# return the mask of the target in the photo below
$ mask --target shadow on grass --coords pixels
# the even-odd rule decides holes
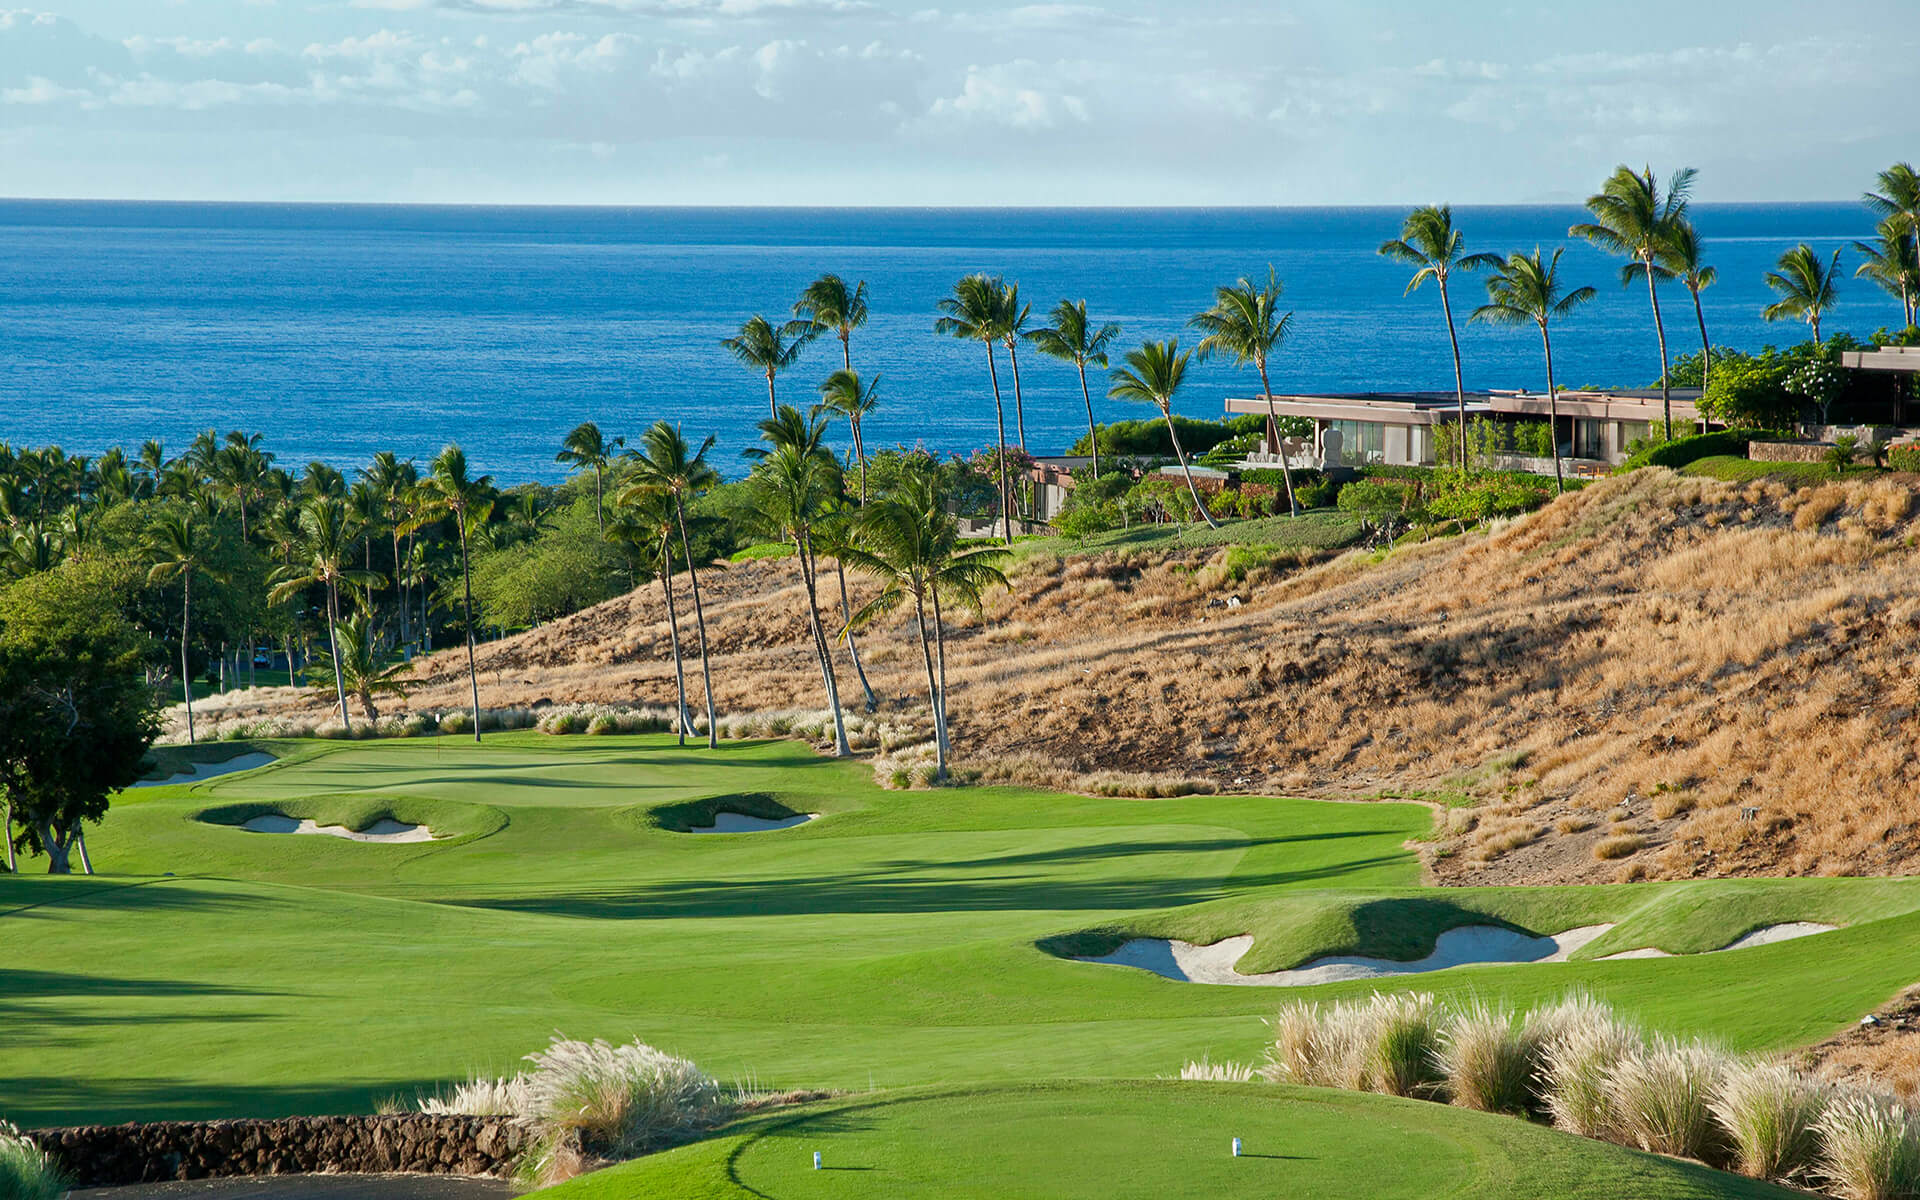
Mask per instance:
[[[121,1079],[105,1073],[111,1064],[102,1064],[103,1071],[79,1077],[31,1076],[0,1076],[0,1116],[23,1127],[42,1128],[78,1124],[109,1124],[135,1121],[270,1118],[305,1115],[370,1114],[384,1101],[397,1097],[407,1101],[445,1086],[446,1080],[349,1080],[303,1086],[275,1086],[174,1079]]]

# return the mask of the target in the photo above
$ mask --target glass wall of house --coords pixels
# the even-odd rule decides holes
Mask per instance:
[[[1608,458],[1603,421],[1598,419],[1574,418],[1572,423],[1571,456],[1577,458],[1603,460]]]
[[[1328,427],[1341,433],[1341,460],[1348,465],[1380,464],[1385,459],[1385,427],[1379,422],[1346,420],[1327,421]]]

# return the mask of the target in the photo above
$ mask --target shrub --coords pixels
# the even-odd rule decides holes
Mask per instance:
[[[1404,484],[1365,479],[1355,481],[1342,488],[1337,499],[1337,507],[1342,511],[1373,515],[1398,514],[1408,510],[1411,497],[1410,489]]]
[[[1257,1074],[1252,1066],[1229,1062],[1213,1063],[1204,1055],[1200,1060],[1187,1062],[1182,1068],[1178,1078],[1185,1080],[1238,1083],[1251,1082]]]
[[[1367,1004],[1361,1044],[1363,1089],[1398,1096],[1426,1095],[1432,1092],[1441,1079],[1437,1064],[1441,1023],[1434,996],[1429,993],[1375,994]]]
[[[1819,1173],[1829,1191],[1845,1200],[1893,1200],[1920,1192],[1920,1134],[1911,1115],[1893,1099],[1866,1093],[1844,1093],[1835,1097],[1815,1127],[1821,1143]]]
[[[1751,441],[1789,438],[1791,434],[1760,429],[1727,429],[1639,446],[1624,464],[1622,469],[1631,470],[1648,466],[1659,466],[1677,469],[1703,458],[1722,456],[1746,458]]]
[[[548,1049],[526,1056],[535,1068],[527,1077],[527,1116],[538,1126],[539,1136],[522,1169],[523,1177],[553,1183],[593,1157],[630,1158],[711,1126],[723,1116],[729,1106],[718,1084],[693,1063],[636,1041],[616,1047],[600,1039],[591,1043],[555,1036]]]
[[[1920,472],[1920,443],[1895,444],[1887,451],[1889,463],[1894,470],[1906,472]]]
[[[1637,1028],[1619,1020],[1603,1004],[1578,995],[1531,1016],[1541,1043],[1541,1064],[1536,1081],[1542,1106],[1556,1126],[1587,1137],[1612,1138],[1618,1120],[1607,1087],[1608,1076],[1622,1060],[1643,1050],[1644,1038]]]
[[[1513,1011],[1477,1002],[1450,1022],[1440,1036],[1438,1060],[1453,1104],[1488,1112],[1520,1114],[1527,1112],[1540,1047],[1537,1032],[1515,1017]]]
[[[1263,1074],[1277,1081],[1312,1086],[1334,1086],[1332,1064],[1328,1062],[1330,1047],[1323,1036],[1322,1010],[1318,1004],[1296,1002],[1283,1005],[1269,1024],[1273,1037],[1267,1053],[1268,1065]]]
[[[1439,478],[1427,501],[1428,516],[1444,520],[1481,520],[1492,516],[1522,513],[1538,507],[1553,497],[1555,484],[1550,478],[1521,473],[1486,473],[1463,476],[1456,472],[1449,472]]]
[[[1606,1087],[1616,1126],[1624,1141],[1646,1151],[1694,1158],[1711,1162],[1724,1161],[1725,1138],[1709,1107],[1729,1064],[1719,1051],[1696,1043],[1680,1043],[1664,1039],[1650,1049],[1623,1057],[1608,1074]]]
[[[1778,426],[1791,423],[1798,414],[1799,402],[1786,385],[1786,370],[1782,364],[1750,360],[1715,364],[1707,387],[1699,402],[1699,410],[1711,419],[1731,425]]]
[[[1834,443],[1825,453],[1823,457],[1827,464],[1833,468],[1836,477],[1840,476],[1854,462],[1859,445],[1859,439],[1852,435],[1843,435],[1836,438]]]
[[[1816,1127],[1826,1108],[1832,1090],[1824,1084],[1781,1064],[1744,1065],[1728,1068],[1709,1106],[1731,1143],[1733,1167],[1743,1174],[1760,1179],[1785,1179],[1803,1176],[1815,1166],[1818,1148]]]
[[[1635,833],[1627,833],[1603,839],[1594,846],[1594,856],[1601,861],[1610,861],[1627,857],[1643,848],[1645,844],[1644,838]]]
[[[10,1124],[0,1120],[0,1196],[10,1200],[62,1200],[69,1190],[70,1182],[47,1154]]]

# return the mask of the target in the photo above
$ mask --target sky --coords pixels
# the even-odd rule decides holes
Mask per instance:
[[[1616,162],[1701,169],[1697,198],[1710,201],[1852,199],[1889,163],[1919,155],[1908,93],[1920,36],[1913,0],[1627,0],[1509,4],[1457,0],[1173,1],[928,5],[927,0],[41,0],[42,7],[0,9],[0,193],[6,196],[535,204],[1066,205],[1270,205],[1565,202],[1586,196]]]

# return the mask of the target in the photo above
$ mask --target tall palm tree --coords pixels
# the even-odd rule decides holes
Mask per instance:
[[[1429,205],[1414,209],[1405,219],[1400,237],[1383,243],[1378,250],[1379,255],[1416,268],[1404,294],[1410,295],[1430,279],[1437,283],[1452,356],[1456,384],[1457,418],[1462,436],[1458,439],[1461,471],[1466,470],[1466,418],[1462,366],[1456,330],[1450,307],[1449,282],[1454,271],[1470,272],[1498,264],[1498,257],[1487,253],[1464,254],[1464,236],[1454,227],[1450,205]]]
[[[1867,278],[1901,301],[1904,327],[1914,327],[1916,320],[1916,307],[1920,300],[1920,249],[1907,231],[1907,219],[1901,216],[1890,216],[1878,222],[1874,242],[1853,241],[1852,247],[1863,255],[1864,260],[1854,273],[1855,277]]]
[[[1507,325],[1534,324],[1542,336],[1557,492],[1565,492],[1560,456],[1558,414],[1549,327],[1552,320],[1564,317],[1596,297],[1597,291],[1589,285],[1565,292],[1557,272],[1563,249],[1557,247],[1550,258],[1544,258],[1538,246],[1532,254],[1513,253],[1486,281],[1489,302],[1473,311],[1470,320]]]
[[[809,328],[798,323],[790,323],[783,327],[776,327],[763,315],[756,314],[745,322],[736,336],[722,340],[721,345],[742,364],[763,374],[767,385],[770,414],[777,416],[775,380],[777,374],[791,366],[814,335]]]
[[[1127,352],[1124,360],[1127,365],[1111,372],[1110,398],[1155,405],[1163,417],[1179,464],[1198,512],[1210,528],[1219,528],[1198,493],[1171,417],[1172,403],[1183,381],[1192,352],[1181,352],[1177,339],[1159,342],[1146,342],[1138,349]]]
[[[759,423],[761,435],[770,448],[752,455],[758,460],[748,480],[751,524],[794,545],[808,601],[808,623],[834,727],[836,757],[850,756],[830,647],[818,616],[817,566],[814,553],[815,528],[830,517],[833,502],[843,493],[844,482],[838,465],[824,446],[827,421],[816,417],[809,420],[791,406],[782,406],[776,418]]]
[[[379,499],[382,519],[391,539],[392,579],[396,589],[401,629],[400,639],[403,646],[411,643],[408,584],[403,571],[402,541],[411,537],[411,519],[418,497],[419,474],[413,459],[399,460],[393,452],[382,450],[375,454],[369,466],[358,469],[361,480]]]
[[[1012,495],[1006,460],[1006,442],[1003,403],[998,381],[994,352],[995,343],[1001,338],[1005,318],[1004,287],[999,278],[976,272],[956,282],[951,295],[940,300],[937,307],[942,315],[935,321],[934,330],[938,334],[979,342],[985,347],[996,412],[997,433],[996,454],[1000,482],[1001,518],[1008,541],[1012,534]]]
[[[833,373],[820,386],[822,407],[848,419],[859,472],[859,494],[862,504],[867,500],[866,456],[864,452],[862,421],[878,407],[877,390],[880,376],[876,375],[869,381],[863,381],[858,373],[848,368]]]
[[[303,485],[310,496],[340,498],[346,496],[346,482],[341,472],[323,461],[316,460],[309,462],[304,472]]]
[[[833,558],[835,562],[842,622],[850,624],[853,614],[846,578],[846,548],[852,545],[853,523],[858,509],[847,502],[844,494],[835,500],[827,517],[815,524],[812,540],[817,551]],[[869,714],[879,709],[879,699],[864,671],[857,640],[849,627],[844,634],[850,659],[863,692],[865,709]]]
[[[604,473],[625,443],[623,436],[607,440],[595,422],[587,421],[579,425],[567,435],[555,457],[556,462],[566,464],[570,472],[589,469],[594,472],[596,487],[596,515],[599,533],[604,537],[606,530],[603,501]]]
[[[339,675],[334,681],[337,686],[358,700],[369,723],[380,720],[375,698],[383,693],[404,696],[405,686],[400,677],[411,671],[411,664],[403,661],[385,665],[381,661],[378,638],[369,616],[355,611],[340,621],[335,635],[338,645]],[[327,672],[309,667],[307,674],[309,681],[324,687],[329,677]]]
[[[1702,347],[1702,389],[1710,382],[1711,366],[1711,350],[1704,319],[1700,292],[1717,282],[1717,269],[1703,263],[1703,242],[1691,221],[1683,218],[1675,222],[1666,250],[1665,265],[1688,289],[1694,306]]]
[[[1660,354],[1664,437],[1673,438],[1668,355],[1656,284],[1673,276],[1661,260],[1678,224],[1686,219],[1688,199],[1697,172],[1691,167],[1673,173],[1663,193],[1649,166],[1637,172],[1623,164],[1606,180],[1601,191],[1587,199],[1586,206],[1595,220],[1570,226],[1569,236],[1581,237],[1603,250],[1629,259],[1621,272],[1622,286],[1631,286],[1637,277],[1646,279]]]
[[[1778,261],[1778,269],[1766,275],[1765,282],[1782,297],[1762,309],[1764,320],[1803,319],[1809,323],[1813,341],[1818,345],[1821,340],[1820,326],[1823,315],[1835,305],[1841,252],[1837,248],[1825,263],[1809,245],[1803,243],[1784,252]]]
[[[1261,286],[1244,277],[1234,285],[1217,288],[1214,307],[1191,318],[1188,325],[1204,334],[1194,351],[1202,361],[1218,353],[1230,356],[1237,365],[1253,364],[1258,372],[1269,415],[1269,430],[1276,451],[1280,456],[1291,516],[1298,516],[1300,510],[1294,498],[1289,465],[1282,445],[1277,412],[1268,375],[1268,358],[1280,346],[1289,331],[1292,313],[1277,310],[1283,287],[1270,264],[1267,281]],[[1445,278],[1442,274],[1442,295],[1445,304]],[[1451,331],[1450,308],[1447,317]]]
[[[379,577],[352,566],[356,528],[352,511],[342,499],[328,496],[313,496],[301,507],[299,520],[302,538],[297,559],[290,565],[276,569],[269,577],[273,584],[268,598],[276,604],[288,600],[309,586],[321,586],[325,591],[329,652],[342,724],[349,732],[352,728],[347,703],[346,675],[343,670],[338,631],[342,618],[340,599],[341,590],[370,587]]]
[[[1090,321],[1085,299],[1077,302],[1061,299],[1049,314],[1050,325],[1024,335],[1040,353],[1075,365],[1082,389],[1088,424],[1094,478],[1100,476],[1097,431],[1087,378],[1089,364],[1104,368],[1108,365],[1107,348],[1120,332],[1120,325],[1109,321],[1095,329]]]
[[[462,566],[466,645],[469,668],[475,741],[481,741],[481,710],[478,690],[475,642],[476,636],[471,583],[471,541],[475,525],[484,525],[490,515],[495,499],[491,475],[471,478],[465,453],[457,444],[448,444],[434,460],[428,476],[421,485],[425,501],[423,516],[428,519],[452,517],[455,521]]]
[[[608,537],[630,538],[643,552],[661,586],[668,618],[671,651],[677,688],[676,729],[680,746],[685,746],[687,736],[697,733],[687,705],[683,662],[671,576],[674,570],[673,545],[677,528],[677,512],[673,497],[664,491],[629,486],[615,495],[617,514]]]
[[[1026,451],[1023,396],[1017,357],[1017,348],[1025,333],[1032,306],[1020,301],[1017,282],[1003,284],[1000,291],[998,328],[1001,340],[1009,356],[1016,401],[1016,432],[1020,449]]]
[[[946,509],[931,471],[910,470],[889,493],[861,509],[855,521],[854,544],[846,549],[849,564],[882,582],[880,593],[853,616],[849,628],[863,626],[912,599],[935,730],[936,779],[947,778],[950,747],[944,653],[942,602],[978,610],[987,588],[1008,586],[1000,566],[1010,553],[1004,548],[984,544],[962,550],[957,524]]]
[[[850,288],[840,276],[829,273],[807,285],[792,308],[796,321],[787,328],[790,333],[805,333],[809,339],[831,331],[843,343],[843,370],[851,372],[850,337],[853,330],[864,325],[869,317],[866,282],[862,280]]]
[[[679,428],[661,419],[645,433],[635,463],[634,481],[627,494],[649,491],[660,492],[671,498],[694,601],[706,701],[708,746],[717,749],[717,719],[713,696],[709,652],[698,575],[691,548],[686,511],[687,503],[718,482],[718,475],[705,459],[716,439],[710,434],[695,452],[691,451]]]
[[[1909,163],[1899,162],[1877,174],[1878,192],[1866,192],[1862,198],[1867,207],[1882,219],[1897,218],[1909,239],[1915,243],[1916,256],[1920,258],[1920,173]]]
[[[149,583],[162,584],[177,578],[182,584],[181,659],[181,681],[187,716],[187,730],[190,744],[195,741],[189,649],[192,602],[192,583],[197,575],[217,582],[226,578],[226,574],[211,564],[212,546],[186,512],[171,510],[161,514],[152,530],[149,551],[153,559],[148,572]]]

